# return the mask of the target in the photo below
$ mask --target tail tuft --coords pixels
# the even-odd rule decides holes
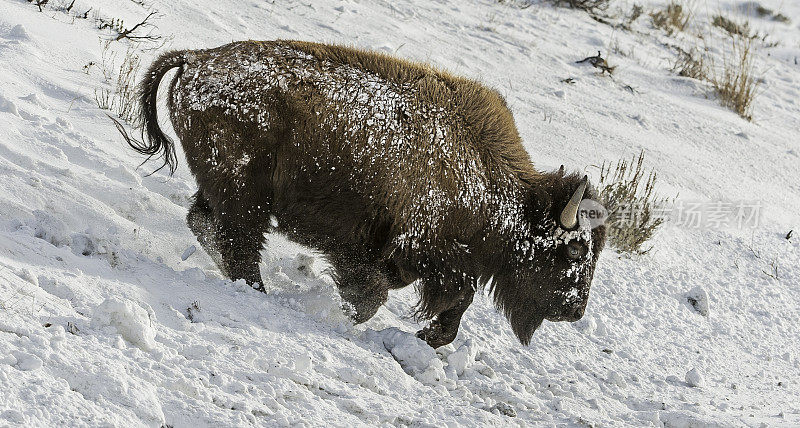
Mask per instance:
[[[174,174],[177,164],[174,143],[161,129],[158,123],[157,108],[157,93],[160,81],[167,72],[173,68],[180,67],[186,63],[186,51],[173,51],[161,55],[152,63],[139,87],[139,95],[141,111],[140,116],[142,127],[142,140],[140,141],[128,135],[123,126],[119,121],[109,116],[129,146],[138,152],[149,157],[143,163],[155,156],[163,158],[163,163],[154,173],[165,167],[169,167],[170,175]]]

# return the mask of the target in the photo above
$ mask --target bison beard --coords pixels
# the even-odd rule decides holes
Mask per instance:
[[[559,172],[546,173],[535,170],[523,148],[510,112],[500,94],[474,81],[457,77],[426,65],[346,47],[291,41],[235,42],[210,50],[168,52],[155,60],[140,86],[143,142],[122,134],[133,148],[149,156],[160,155],[172,173],[177,163],[173,143],[158,126],[156,106],[158,84],[170,69],[178,68],[169,89],[168,112],[199,188],[186,220],[200,243],[230,279],[242,278],[255,286],[261,282],[258,265],[265,232],[276,231],[326,254],[335,271],[334,278],[354,322],[368,321],[387,299],[389,289],[404,287],[416,281],[420,297],[416,314],[432,322],[417,334],[435,348],[455,339],[461,318],[477,290],[488,283],[496,305],[507,316],[518,339],[526,345],[543,320],[575,320],[583,314],[596,261],[604,243],[605,228],[592,229],[578,220],[578,202],[595,194],[584,178]]]

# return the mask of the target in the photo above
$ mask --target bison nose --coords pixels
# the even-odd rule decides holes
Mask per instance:
[[[581,305],[582,306],[573,307],[566,311],[564,315],[567,321],[573,322],[579,320],[584,316],[585,306]]]

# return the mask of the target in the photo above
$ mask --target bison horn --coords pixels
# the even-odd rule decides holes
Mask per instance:
[[[560,221],[563,227],[567,229],[573,229],[578,223],[578,213],[579,207],[584,195],[588,180],[588,176],[585,176],[581,181],[578,187],[562,212],[560,216]]]

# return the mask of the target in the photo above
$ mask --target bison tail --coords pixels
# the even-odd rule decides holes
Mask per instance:
[[[135,151],[148,156],[145,162],[155,156],[163,158],[163,164],[152,173],[169,166],[170,175],[174,174],[177,164],[174,143],[161,129],[158,123],[157,108],[157,93],[160,82],[166,73],[173,68],[180,67],[186,63],[186,51],[174,51],[162,54],[151,65],[139,86],[139,95],[140,108],[139,119],[142,130],[142,142],[129,136],[120,122],[115,119],[111,118],[126,141]]]

